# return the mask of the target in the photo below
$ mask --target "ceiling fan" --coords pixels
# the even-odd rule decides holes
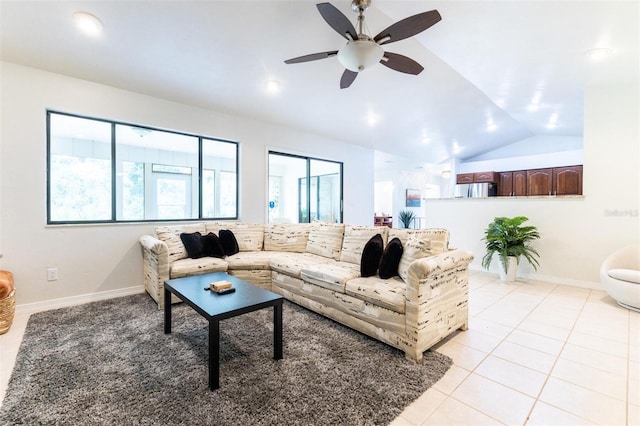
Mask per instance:
[[[364,11],[370,6],[371,0],[352,0],[352,9],[358,13],[358,32],[346,16],[334,6],[327,2],[317,4],[317,8],[324,19],[332,28],[347,40],[347,44],[339,50],[310,54],[286,60],[285,64],[291,64],[312,61],[337,56],[341,64],[346,68],[340,80],[340,89],[347,88],[353,83],[359,72],[372,66],[379,62],[391,69],[409,74],[417,75],[424,69],[421,65],[412,59],[402,55],[386,51],[380,46],[414,36],[432,26],[441,20],[441,16],[437,10],[432,10],[408,17],[388,27],[373,38],[364,33],[363,29],[365,20]]]

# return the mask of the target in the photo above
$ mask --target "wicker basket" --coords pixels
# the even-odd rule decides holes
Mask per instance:
[[[6,333],[10,328],[13,322],[15,311],[15,288],[6,297],[0,300],[0,335]]]

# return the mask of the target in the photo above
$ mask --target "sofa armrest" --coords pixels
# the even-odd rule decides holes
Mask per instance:
[[[463,285],[464,287],[468,286],[468,268],[474,257],[471,253],[463,250],[452,250],[441,254],[415,260],[408,269],[407,290],[406,296],[408,301],[415,301],[422,304],[432,298],[437,297],[443,292],[450,291]]]
[[[148,250],[156,255],[162,255],[163,253],[168,254],[168,246],[162,241],[150,235],[144,235],[139,238],[140,244],[144,250]]]
[[[409,267],[406,287],[406,328],[407,334],[416,344],[415,358],[419,359],[422,352],[457,329],[466,329],[468,324],[468,301],[469,265],[474,257],[471,253],[463,250],[453,250],[437,255],[415,260]]]
[[[169,265],[168,248],[167,244],[150,235],[142,235],[139,239],[142,248],[143,262],[144,285],[145,289],[158,304],[160,310],[164,305],[164,281],[169,279]]]

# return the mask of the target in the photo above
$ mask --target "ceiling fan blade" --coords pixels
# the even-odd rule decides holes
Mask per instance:
[[[356,77],[357,77],[358,73],[350,70],[349,69],[345,69],[340,81],[340,88],[343,89],[347,88],[352,84]]]
[[[423,31],[432,26],[441,20],[441,16],[437,10],[432,10],[411,16],[395,23],[384,30],[374,37],[374,41],[381,45],[398,41],[415,35]]]
[[[389,52],[385,52],[383,57],[380,61],[380,63],[394,70],[405,73],[409,74],[416,75],[423,71],[424,67],[412,59],[407,57],[403,55],[398,54]]]
[[[343,37],[348,40],[357,40],[357,33],[353,25],[346,16],[335,7],[329,3],[318,3],[317,7],[320,13],[327,23],[337,32]],[[351,39],[346,35],[350,35]]]
[[[317,60],[328,58],[337,55],[338,51],[328,51],[324,52],[306,55],[290,59],[283,61],[287,64],[299,63]]]

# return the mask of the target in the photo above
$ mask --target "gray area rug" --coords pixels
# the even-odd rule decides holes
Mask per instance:
[[[387,424],[442,376],[452,364],[448,357],[428,350],[420,364],[406,360],[402,352],[289,302],[284,303],[284,360],[273,361],[272,308],[221,321],[221,348],[220,389],[211,393],[208,388],[208,345],[207,322],[186,305],[173,305],[172,335],[163,334],[163,315],[148,295],[136,295],[35,314],[30,318],[0,413],[0,424],[143,425],[207,424],[212,425],[347,425]]]

